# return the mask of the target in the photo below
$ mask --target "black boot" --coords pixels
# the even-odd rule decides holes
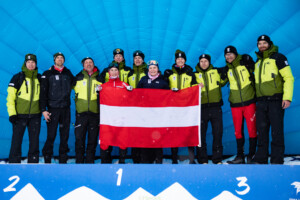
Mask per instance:
[[[244,142],[245,142],[244,138],[240,138],[242,139],[236,139],[237,145],[237,155],[234,160],[230,161],[227,161],[228,164],[245,164],[244,148]]]
[[[119,164],[125,164],[125,160],[127,152],[127,149],[121,149],[120,147],[119,152],[119,156],[120,154],[119,159]]]
[[[178,148],[171,148],[172,158],[172,164],[178,164],[178,154],[177,156],[178,152]]]
[[[188,156],[189,160],[189,164],[196,164],[195,159],[195,155],[194,148],[196,147],[188,147],[188,151],[189,155]]]
[[[102,150],[101,148],[100,152],[101,160],[101,164],[108,164],[112,162],[111,158],[110,151],[109,149],[105,150]]]
[[[253,164],[253,159],[256,151],[257,143],[257,137],[253,138],[249,138],[249,153],[247,157],[247,164]]]

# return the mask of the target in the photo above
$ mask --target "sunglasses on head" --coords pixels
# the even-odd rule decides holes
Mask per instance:
[[[147,65],[149,66],[152,65],[158,66],[159,63],[157,61],[153,60],[152,61],[148,61]]]

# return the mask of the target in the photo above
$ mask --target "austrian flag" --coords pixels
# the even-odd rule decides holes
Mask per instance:
[[[170,90],[150,89],[136,89],[129,91],[123,88],[119,88],[105,87],[104,83],[100,96],[100,147],[105,150],[109,146],[117,146],[122,148],[133,147],[159,148],[162,147],[183,147],[200,145],[200,128],[201,96],[201,91],[199,86],[195,86],[175,92]]]

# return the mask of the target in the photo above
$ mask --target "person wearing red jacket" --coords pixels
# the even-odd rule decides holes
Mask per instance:
[[[126,83],[120,80],[119,77],[119,73],[118,64],[116,63],[110,63],[107,69],[108,69],[109,77],[109,81],[103,84],[103,87],[112,87],[123,88],[129,90],[130,92],[133,88]],[[112,163],[111,154],[112,150],[112,146],[107,146],[101,145],[100,152],[101,159],[101,163]],[[120,158],[119,162],[120,164],[124,164],[125,162],[125,158],[127,151],[121,147],[120,148]],[[102,88],[101,86],[100,86],[99,87],[100,92]]]

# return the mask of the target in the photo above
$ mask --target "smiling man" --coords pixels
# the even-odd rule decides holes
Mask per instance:
[[[257,100],[257,108],[256,115],[257,119],[258,143],[258,149],[255,155],[254,160],[255,163],[266,164],[268,163],[269,147],[269,131],[271,125],[271,134],[272,138],[271,147],[271,164],[283,164],[284,160],[284,133],[283,129],[284,119],[284,110],[289,107],[291,103],[293,95],[294,79],[291,69],[285,56],[278,52],[278,47],[274,45],[269,36],[265,35],[260,35],[257,40],[257,45],[259,50],[256,54],[258,58],[256,63],[254,72],[255,74],[255,84]]]
[[[91,57],[87,57],[82,60],[83,70],[76,75],[76,81],[74,89],[76,98],[75,97],[76,111],[75,134],[76,140],[75,145],[76,159],[76,163],[94,163],[99,131],[99,113],[98,94],[96,91],[97,87],[101,84],[100,79],[99,72],[98,68],[94,65],[94,61]],[[87,135],[87,147],[85,151],[86,137]],[[86,154],[86,157],[83,155]]]
[[[43,115],[47,123],[47,139],[42,151],[45,159],[45,163],[51,163],[51,159],[53,154],[53,147],[57,132],[58,124],[59,124],[60,137],[59,158],[59,163],[66,163],[68,158],[67,154],[69,150],[68,146],[68,142],[70,125],[70,96],[74,78],[70,70],[64,66],[65,59],[64,55],[60,51],[53,56],[55,64],[48,70],[44,72],[41,78],[40,106]]]

